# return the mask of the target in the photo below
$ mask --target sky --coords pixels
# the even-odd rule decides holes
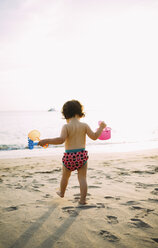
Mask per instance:
[[[87,109],[104,110],[108,113],[113,113],[117,119],[125,117],[138,118],[142,117],[145,122],[150,123],[150,120],[157,121],[157,113],[158,99],[157,94],[158,72],[158,0],[60,0],[2,0],[0,6],[0,111],[29,110],[48,110],[51,106],[60,110],[65,101],[73,99],[79,100]]]

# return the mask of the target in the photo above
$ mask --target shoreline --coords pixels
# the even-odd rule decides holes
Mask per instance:
[[[158,155],[158,148],[144,149],[137,150],[133,151],[134,150],[126,151],[116,151],[110,152],[106,151],[104,152],[101,150],[94,151],[94,147],[93,149],[88,149],[88,153],[93,157],[97,156],[101,156],[101,159],[105,158],[106,159],[111,157],[109,156],[112,156],[116,158],[128,155],[126,156],[134,156],[136,155],[141,156],[145,154],[150,155]],[[64,152],[64,148],[62,147],[60,148],[58,148],[58,152],[52,150],[48,152],[43,150],[42,152],[36,151],[36,153],[32,154],[31,155],[32,151],[30,151],[30,154],[25,154],[21,156],[17,157],[11,156],[7,157],[5,156],[0,157],[0,161],[14,159],[18,159],[33,158],[35,159],[40,158],[38,159],[52,157],[55,159],[60,159],[62,156]]]
[[[104,143],[97,145],[87,145],[86,147],[86,151],[87,149],[89,153],[100,154],[118,153],[139,152],[149,151],[153,151],[158,149],[158,142],[154,141],[156,142],[146,143],[137,143],[117,144],[112,144]],[[18,158],[31,157],[59,156],[57,155],[62,156],[62,153],[63,155],[65,149],[64,146],[53,147],[53,146],[47,149],[41,148],[30,150],[30,149],[10,150],[5,151],[1,150],[0,153],[0,159]]]

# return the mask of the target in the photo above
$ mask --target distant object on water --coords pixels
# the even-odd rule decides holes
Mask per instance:
[[[51,108],[47,111],[49,112],[53,112],[56,111],[55,108]]]

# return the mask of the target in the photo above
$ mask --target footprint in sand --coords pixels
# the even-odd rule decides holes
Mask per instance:
[[[150,171],[144,171],[136,170],[131,172],[133,173],[142,175],[143,174],[154,174],[156,172]]]
[[[106,179],[112,179],[114,178],[110,176],[112,175],[106,174]]]
[[[80,188],[81,187],[76,185],[71,187],[74,189]]]
[[[134,210],[143,210],[144,208],[137,206],[132,206],[131,209]]]
[[[147,200],[153,203],[158,203],[158,199],[147,198],[149,199]]]
[[[150,228],[152,227],[148,224],[144,222],[140,219],[136,218],[132,218],[131,221],[133,221],[129,223],[131,227],[142,228]]]
[[[56,183],[57,182],[57,178],[49,178],[47,181],[51,183]]]
[[[42,197],[46,198],[50,198],[52,196],[49,194],[47,194]]]
[[[158,167],[155,167],[154,170],[156,172],[158,172]]]
[[[157,187],[158,185],[158,184],[147,184],[139,182],[136,182],[135,184],[136,188],[141,188],[146,189],[150,187]]]
[[[135,214],[135,218],[143,218],[149,214],[150,212],[154,211],[154,209],[150,209],[144,208],[137,206],[131,206],[130,209],[133,210],[138,210],[136,216]]]
[[[97,205],[95,204],[88,204],[86,205],[79,205],[75,208],[83,209],[84,210],[93,208],[97,208]]]
[[[62,210],[67,213],[72,217],[76,217],[78,214],[78,213],[74,208],[73,206],[66,206],[68,207],[63,207]]]
[[[106,199],[111,199],[120,200],[120,197],[116,197],[108,196],[103,197]]]
[[[24,179],[29,178],[33,178],[32,174],[31,173],[27,175],[23,175],[22,178]]]
[[[103,166],[111,166],[111,164],[107,162],[103,162]]]
[[[119,241],[119,238],[116,236],[105,230],[101,230],[99,233],[99,235],[103,237],[104,240],[108,240],[110,242],[115,242]]]
[[[158,195],[158,188],[155,188],[151,193],[151,194]]]
[[[116,173],[120,176],[130,176],[130,173],[126,171],[124,171]]]
[[[102,188],[99,186],[91,185],[87,188]]]
[[[121,205],[125,205],[129,206],[134,205],[138,205],[140,203],[135,201],[134,201],[130,200],[132,201],[127,201],[126,203],[122,203]]]
[[[106,216],[108,220],[107,220],[109,224],[115,224],[119,223],[116,216]]]
[[[110,196],[106,196],[103,198],[108,199],[114,199],[114,197]]]
[[[158,238],[152,238],[152,240],[156,242],[157,244],[158,242]]]
[[[97,203],[96,202],[97,208],[105,208],[105,207],[104,203]]]
[[[15,185],[15,189],[22,189],[24,187],[22,185],[18,183],[19,184]]]
[[[16,206],[11,206],[9,207],[4,209],[4,210],[9,212],[12,211],[18,210],[18,207]]]
[[[41,188],[37,185],[32,185],[32,190],[36,191],[40,191],[39,188]]]
[[[55,172],[60,172],[61,170],[61,168],[58,168],[53,170],[47,171],[40,171],[34,172],[37,174],[51,174]]]
[[[155,210],[153,209],[147,209],[142,207],[136,206],[132,206],[131,209],[134,210],[142,210],[146,212],[147,213],[149,213]]]

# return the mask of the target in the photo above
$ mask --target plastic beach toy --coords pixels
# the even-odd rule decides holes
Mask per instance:
[[[98,139],[103,140],[107,140],[111,138],[111,128],[109,127],[105,127],[107,128],[104,128],[101,134],[98,138]],[[98,123],[99,125],[101,121],[99,121]]]
[[[28,145],[29,149],[33,149],[35,145],[38,145],[39,140],[40,142],[40,132],[37,130],[33,130],[29,132],[28,137]],[[42,147],[46,148],[48,147],[48,144],[47,143],[46,145]],[[37,141],[38,141],[38,142],[34,142]]]

